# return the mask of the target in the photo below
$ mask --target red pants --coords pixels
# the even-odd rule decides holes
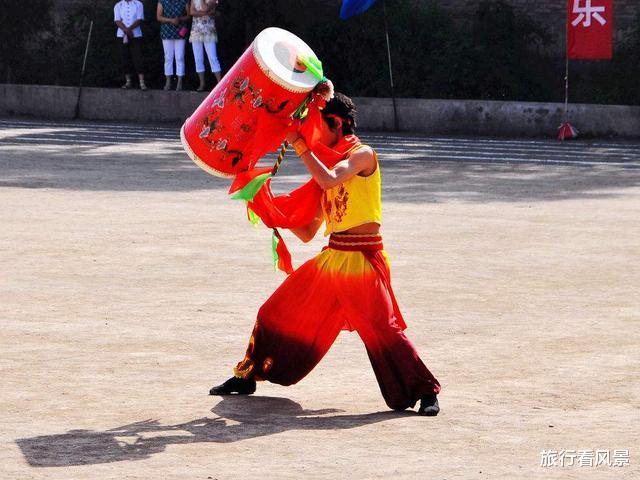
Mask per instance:
[[[356,330],[363,341],[386,403],[390,408],[399,410],[411,407],[423,396],[441,391],[439,383],[420,359],[418,353],[402,331],[405,327],[390,286],[388,265],[380,236],[332,235],[329,246],[290,275],[260,309],[244,360],[234,370],[235,375],[245,378],[253,376],[258,380],[265,380],[284,385],[295,384],[307,375],[325,355],[342,329]]]

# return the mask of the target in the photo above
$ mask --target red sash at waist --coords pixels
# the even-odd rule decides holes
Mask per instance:
[[[328,246],[323,249],[330,248],[330,249],[346,251],[358,251],[363,253],[372,266],[377,272],[385,286],[390,296],[393,307],[397,325],[402,330],[407,328],[401,313],[391,285],[389,268],[385,258],[382,252],[383,248],[382,238],[381,234],[334,234],[330,235]]]
[[[383,250],[382,236],[379,234],[337,234],[335,233],[330,235],[329,239],[328,248],[345,251],[352,251],[373,252]]]

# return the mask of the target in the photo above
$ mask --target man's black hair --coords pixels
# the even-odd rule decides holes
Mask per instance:
[[[355,133],[357,111],[354,103],[351,98],[341,93],[336,92],[334,97],[328,102],[322,112],[325,119],[331,128],[335,128],[335,123],[331,118],[327,118],[327,115],[335,115],[339,117],[343,120],[342,125],[342,131],[343,135],[349,135]]]

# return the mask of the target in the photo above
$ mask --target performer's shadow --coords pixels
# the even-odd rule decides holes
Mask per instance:
[[[338,415],[342,410],[331,409],[317,410],[305,410],[297,403],[286,398],[251,396],[227,396],[211,410],[217,416],[213,418],[205,417],[178,424],[162,425],[158,420],[146,420],[114,428],[106,431],[72,430],[63,434],[23,438],[16,441],[29,465],[36,467],[51,467],[94,464],[145,459],[164,450],[169,445],[205,442],[229,443],[262,436],[271,435],[290,430],[329,430],[353,428],[414,414],[410,412],[387,411],[366,414]]]

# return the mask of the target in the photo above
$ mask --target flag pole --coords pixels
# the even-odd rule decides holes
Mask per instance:
[[[81,97],[85,72],[87,58],[90,42],[93,26],[93,20],[91,20],[86,45],[82,67],[80,77],[78,89],[78,94],[77,98],[75,111],[74,115],[74,119],[79,118],[80,102]]]
[[[82,92],[87,60],[90,44],[94,22],[95,20],[91,19],[86,43],[83,61],[79,82],[78,88],[78,92],[74,115],[73,119],[77,119],[79,117],[80,109],[80,105]],[[94,0],[92,7],[91,14],[95,19],[96,4],[96,0]]]
[[[389,70],[389,74],[391,93],[392,101],[393,105],[394,125],[394,130],[397,131],[399,130],[399,126],[396,101],[394,87],[392,66],[390,44],[388,27],[387,16],[386,4],[386,0],[383,0],[383,14],[384,20],[385,32],[387,51]]]
[[[569,23],[571,19],[571,16],[569,8],[570,4],[570,0],[568,0],[567,6],[565,40],[565,75],[564,79],[565,81],[564,116],[563,120],[559,128],[557,137],[561,141],[568,139],[576,138],[578,135],[578,131],[569,123],[569,89],[570,85],[569,83],[570,63],[569,34]]]
[[[569,38],[569,19],[570,21],[568,10],[567,11],[567,18],[565,24],[565,87],[565,104],[564,121],[568,123],[568,115],[569,93],[569,44],[568,46]]]
[[[565,116],[565,122],[568,122],[568,115],[569,93],[569,62],[568,53],[567,55],[565,69],[565,112],[564,118]]]

